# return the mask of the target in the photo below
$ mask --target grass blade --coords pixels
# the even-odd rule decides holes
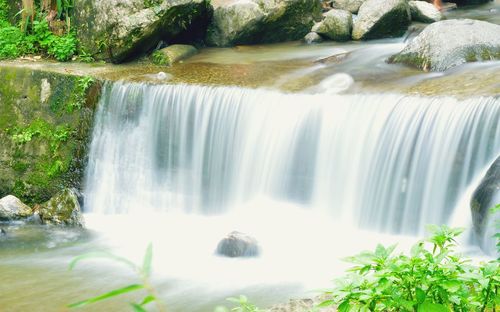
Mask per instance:
[[[137,270],[137,266],[133,263],[125,258],[119,257],[110,253],[104,252],[92,252],[90,253],[84,254],[76,257],[70,262],[69,266],[69,270],[73,270],[77,263],[78,263],[83,260],[87,259],[98,258],[104,258],[120,262],[128,266],[134,270]]]
[[[131,303],[132,308],[133,306],[133,311],[136,312],[147,312],[147,310],[146,310],[140,305],[135,303]]]
[[[150,243],[147,248],[144,256],[142,270],[143,274],[147,277],[149,277],[151,273],[152,259],[153,254],[152,251],[152,244]]]
[[[122,288],[116,289],[101,295],[88,299],[68,305],[69,308],[74,308],[81,307],[97,302],[101,301],[120,295],[134,291],[139,290],[144,288],[144,285],[134,284]]]
[[[147,304],[156,300],[156,297],[155,297],[151,295],[150,295],[146,297],[145,297],[141,303],[139,304],[142,306],[147,305]]]

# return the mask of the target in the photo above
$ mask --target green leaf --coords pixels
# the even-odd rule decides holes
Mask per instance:
[[[418,311],[416,312],[448,312],[451,310],[445,306],[440,304],[432,303],[428,301],[426,301],[418,306]]]
[[[134,284],[122,288],[116,289],[101,295],[88,299],[68,305],[69,308],[73,308],[82,307],[90,304],[108,299],[114,297],[127,293],[138,290],[143,289],[144,285]]]
[[[317,307],[321,307],[319,308],[331,306],[335,304],[335,301],[333,300],[326,300],[317,305]]]
[[[57,0],[57,17],[60,18],[61,18],[62,13],[63,9],[62,4],[62,0]]]
[[[338,307],[338,312],[349,312],[350,308],[350,305],[348,300],[346,300],[342,302]]]
[[[152,261],[153,252],[152,251],[152,244],[150,243],[147,248],[144,256],[142,270],[143,274],[147,277],[149,277],[151,273]]]
[[[146,297],[145,297],[141,303],[139,304],[142,306],[147,305],[147,304],[156,300],[156,297],[154,296],[150,295]]]
[[[416,296],[418,304],[422,304],[425,301],[426,297],[426,293],[420,288],[416,288]]]
[[[69,266],[69,270],[73,270],[77,263],[78,263],[83,260],[87,259],[98,258],[104,258],[108,259],[125,264],[134,270],[137,270],[137,266],[135,264],[128,260],[124,258],[105,252],[93,252],[85,254],[76,257],[70,262]]]
[[[145,310],[141,305],[135,303],[131,303],[132,308],[133,306],[133,311],[136,312],[147,312],[146,308]]]

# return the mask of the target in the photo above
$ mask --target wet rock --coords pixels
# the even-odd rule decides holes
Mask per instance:
[[[474,192],[470,204],[474,230],[483,248],[487,249],[489,247],[484,245],[488,240],[486,236],[492,236],[484,234],[488,231],[488,224],[492,216],[489,209],[500,203],[500,155],[491,166],[481,181],[480,184]]]
[[[424,70],[439,71],[443,71],[467,62],[482,61],[500,59],[500,25],[493,24],[488,22],[466,19],[461,20],[447,20],[434,23],[428,26],[399,53],[390,58],[388,62],[397,63],[402,63],[420,68]]]
[[[214,12],[212,21],[208,28],[206,41],[208,45],[217,46],[230,46],[240,44],[248,44],[278,42],[301,39],[309,32],[316,19],[320,19],[321,11],[321,0],[212,0]]]
[[[246,234],[235,231],[233,231],[226,237],[220,241],[217,247],[216,254],[223,256],[230,257],[255,257],[259,255],[259,248],[258,243],[256,239]]]
[[[84,221],[77,195],[75,191],[71,189],[65,189],[53,197],[47,202],[41,205],[38,210],[41,219],[43,224],[62,225],[69,226],[84,227]]]
[[[412,20],[425,23],[431,23],[439,21],[443,19],[441,12],[432,4],[425,1],[409,1],[410,8]]]
[[[310,44],[319,43],[323,41],[323,39],[320,35],[315,32],[309,32],[304,38],[304,42],[308,44]]]
[[[7,234],[7,232],[2,228],[0,228],[0,237],[6,236]]]
[[[198,53],[198,50],[194,46],[181,44],[175,44],[154,52],[153,57],[153,62],[158,65],[165,65],[169,66],[175,63],[188,58]]]
[[[403,35],[406,31],[411,21],[411,15],[409,6],[407,0],[366,0],[361,6],[358,13],[358,16],[354,23],[353,29],[352,38],[356,40],[362,40],[383,38],[390,37],[398,37]]]
[[[30,224],[40,225],[43,224],[42,220],[38,212],[36,211],[33,214],[26,219],[26,222]],[[36,207],[34,208],[36,209]]]
[[[336,41],[346,41],[351,39],[352,23],[352,15],[349,11],[333,9],[323,14],[324,20],[314,25],[311,31],[315,32],[323,37]]]
[[[346,10],[349,11],[354,14],[358,13],[360,6],[367,0],[333,0],[332,3],[332,7],[336,9]]]
[[[21,200],[14,196],[9,195],[0,199],[0,221],[8,221],[22,219],[28,217],[33,213],[30,207],[24,204]]]
[[[493,1],[491,0],[446,0],[449,2],[455,3],[460,6],[467,5],[474,5],[487,3]]]
[[[184,41],[192,41],[201,40],[205,34],[206,26],[211,16],[211,7],[208,0],[169,0],[155,1],[133,0],[80,0],[75,2],[75,24],[79,41],[85,51],[94,54],[98,58],[108,59],[116,63],[132,59],[155,48],[161,40],[171,44],[180,38]]]

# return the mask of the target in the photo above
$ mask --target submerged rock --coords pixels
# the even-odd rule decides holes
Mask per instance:
[[[75,25],[78,30],[77,35],[82,47],[86,52],[94,54],[99,58],[109,59],[117,63],[125,61],[152,50],[162,40],[170,44],[181,37],[182,41],[199,40],[203,38],[211,13],[211,8],[208,0],[169,0],[155,1],[133,0],[80,0],[75,2]]]
[[[358,16],[354,23],[353,29],[352,38],[356,40],[362,40],[383,38],[390,37],[398,37],[403,35],[406,31],[411,21],[411,15],[409,6],[407,0],[366,0],[361,6],[358,13]]]
[[[487,227],[490,219],[491,219],[490,208],[491,208],[500,203],[500,155],[487,171],[480,184],[474,192],[470,204],[474,230],[480,241],[483,248],[488,249],[488,246],[484,246],[486,239],[485,235],[488,231]]]
[[[43,224],[47,224],[71,226],[84,227],[84,221],[78,199],[77,192],[71,189],[65,189],[53,197],[47,202],[41,205],[40,206],[38,212],[43,223]]]
[[[7,196],[0,199],[0,221],[8,221],[21,219],[29,217],[33,213],[30,207],[24,204],[21,200],[16,197],[12,195]]]
[[[220,241],[217,247],[216,254],[223,256],[230,257],[255,257],[259,255],[259,248],[258,243],[256,239],[246,234],[235,231],[233,231],[226,237]]]
[[[198,50],[194,46],[181,44],[175,44],[154,52],[153,55],[153,62],[158,65],[166,65],[168,66],[180,61],[188,58],[198,53]]]
[[[214,12],[212,21],[208,29],[206,41],[208,45],[217,46],[230,46],[240,44],[248,44],[278,42],[301,39],[309,32],[314,23],[315,19],[319,19],[321,14],[321,0],[212,0]]]
[[[332,2],[332,6],[335,10],[336,9],[346,10],[354,14],[358,13],[360,6],[367,0],[333,0]]]
[[[352,23],[352,15],[349,11],[333,9],[323,14],[324,20],[314,25],[312,31],[317,33],[322,36],[332,40],[339,41],[346,41],[351,39]]]
[[[323,41],[323,39],[320,35],[315,32],[309,32],[304,38],[304,42],[308,44],[310,44],[319,43]]]
[[[439,71],[443,71],[453,67],[467,62],[482,61],[500,59],[500,25],[493,24],[488,22],[466,19],[461,20],[447,20],[434,23],[428,26],[399,53],[390,58],[388,62],[397,63],[402,63],[420,68],[424,70]]]
[[[431,23],[436,22],[442,20],[443,16],[439,10],[432,4],[425,1],[409,1],[410,8],[412,20],[425,23]]]

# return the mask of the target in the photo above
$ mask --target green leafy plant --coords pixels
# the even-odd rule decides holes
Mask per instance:
[[[478,267],[473,265],[454,251],[456,244],[455,238],[461,233],[463,229],[455,229],[444,226],[429,226],[430,236],[427,240],[421,241],[412,247],[410,255],[394,255],[395,246],[385,247],[379,244],[374,252],[365,252],[345,260],[356,265],[349,270],[349,274],[336,281],[336,287],[325,294],[331,298],[318,305],[322,307],[337,305],[340,312],[357,311],[414,311],[421,312],[462,311],[494,311],[499,303],[498,290],[500,286],[500,267],[498,261],[491,261]]]
[[[250,302],[246,296],[242,295],[241,295],[237,298],[231,297],[226,300],[236,305],[235,307],[229,309],[229,308],[222,306],[217,307],[214,311],[215,312],[230,312],[228,311],[237,312],[264,312],[264,310],[259,309],[259,308]]]
[[[500,232],[499,232],[497,232],[494,236],[495,239],[496,237],[497,243],[496,241],[497,252],[499,256],[500,257]],[[499,213],[500,213],[500,204],[497,204],[495,207],[491,208],[491,214],[493,215]],[[496,224],[495,225],[497,229],[498,230],[500,231],[500,224],[500,220],[496,220]],[[500,259],[499,257],[499,261]]]
[[[86,97],[87,92],[92,85],[95,81],[94,77],[88,76],[85,76],[78,78],[74,92],[75,95],[73,101],[69,102],[67,106],[67,109],[68,113],[72,113],[74,110],[78,110],[80,109],[85,105]]]
[[[145,291],[146,295],[141,302],[137,303],[131,302],[130,305],[134,312],[146,312],[146,305],[155,302],[157,311],[162,312],[166,311],[164,303],[159,299],[156,291],[152,285],[150,279],[152,268],[153,249],[151,244],[149,244],[146,250],[143,260],[142,265],[137,265],[127,259],[105,252],[95,252],[82,255],[75,258],[70,262],[69,269],[72,270],[75,268],[76,264],[83,260],[91,258],[103,258],[112,260],[125,265],[134,271],[138,275],[140,282],[116,289],[110,291],[105,293],[88,299],[73,303],[68,305],[69,308],[77,308],[100,302],[104,300],[132,292],[139,291]]]
[[[165,65],[169,66],[171,63],[171,61],[169,57],[164,53],[158,50],[156,51],[154,51],[151,56],[152,60],[152,62],[156,65]]]

